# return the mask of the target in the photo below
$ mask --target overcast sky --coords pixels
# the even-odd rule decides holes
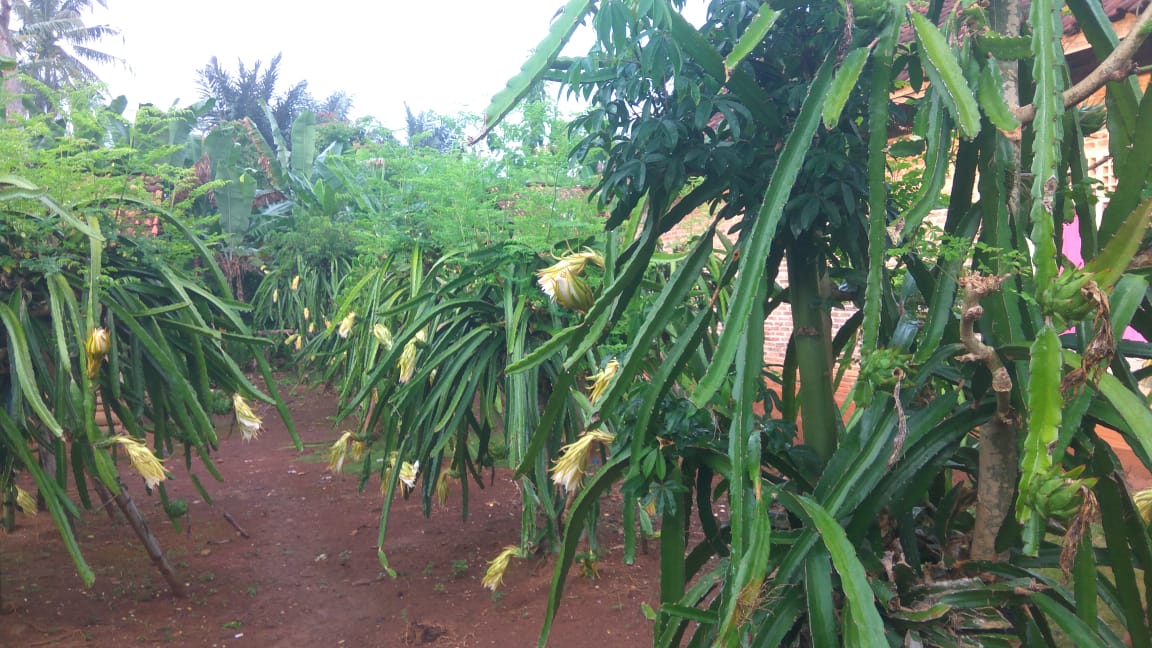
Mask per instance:
[[[374,115],[390,128],[403,128],[405,100],[415,111],[428,110],[451,114],[461,111],[481,113],[489,100],[517,71],[547,32],[552,18],[564,0],[436,0],[423,2],[407,0],[327,0],[315,3],[293,3],[269,0],[107,0],[108,7],[85,17],[86,24],[107,24],[121,29],[122,35],[102,43],[99,47],[126,60],[129,68],[97,68],[113,95],[125,94],[131,107],[147,102],[166,108],[177,100],[184,106],[199,99],[195,73],[215,55],[226,69],[235,70],[238,57],[249,65],[282,52],[280,90],[299,80],[307,80],[310,92],[319,100],[340,89],[354,97],[353,115]],[[586,49],[592,36],[586,31],[578,41]]]

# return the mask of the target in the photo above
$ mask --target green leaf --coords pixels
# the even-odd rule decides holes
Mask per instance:
[[[283,182],[283,173],[290,168],[291,154],[288,145],[280,128],[277,119],[270,106],[265,102],[261,101],[261,105],[270,128],[273,140],[274,151],[266,149],[269,143],[262,137],[253,137],[252,145],[269,157],[269,169],[275,183],[279,184]]]
[[[316,154],[316,141],[317,137],[316,116],[312,111],[303,111],[292,124],[292,139],[291,162],[292,170],[301,177],[307,179],[311,178]]]
[[[674,506],[666,501],[663,509],[661,523],[660,562],[660,586],[661,614],[657,621],[657,634],[662,627],[673,623],[664,610],[665,605],[674,605],[684,596],[686,580],[685,567],[685,549],[688,503],[685,491],[674,494]],[[680,469],[673,464],[672,473],[668,478],[668,482],[682,485],[683,479]],[[661,456],[657,459],[662,471],[665,465],[665,458]]]
[[[1109,136],[1109,150],[1113,155],[1114,169],[1125,168],[1127,155],[1139,132],[1137,124],[1138,107],[1142,93],[1136,75],[1131,75],[1121,81],[1109,82],[1106,87],[1107,124]],[[1067,6],[1090,45],[1097,60],[1102,61],[1110,55],[1119,43],[1112,21],[1104,10],[1102,3],[1095,0],[1068,0]]]
[[[828,552],[816,548],[809,555],[805,563],[805,576],[804,580],[808,609],[808,623],[814,646],[835,646],[840,643],[836,631],[836,614]]]
[[[1108,475],[1098,481],[1094,490],[1100,509],[1100,527],[1103,532],[1122,620],[1123,627],[1129,634],[1132,646],[1147,648],[1152,645],[1152,638],[1142,602],[1139,583],[1136,577],[1133,562],[1134,554],[1125,519],[1124,499],[1131,505],[1130,497],[1119,478],[1114,454],[1104,441],[1096,437],[1093,461],[1097,473]],[[1147,530],[1140,529],[1146,536]]]
[[[898,243],[910,240],[921,225],[925,216],[938,205],[941,192],[949,174],[954,130],[951,119],[940,94],[932,92],[927,99],[927,105],[920,108],[924,112],[927,125],[924,143],[927,150],[925,164],[924,179],[911,202],[901,215],[904,225]]]
[[[835,127],[848,100],[857,83],[870,54],[870,47],[861,47],[853,50],[846,55],[835,76],[822,112],[822,120],[825,127],[830,130]],[[887,84],[881,87],[887,92]]]
[[[677,44],[710,75],[720,82],[725,82],[728,86],[748,107],[759,118],[773,114],[770,108],[772,102],[767,93],[754,77],[741,68],[732,69],[730,73],[725,73],[724,62],[719,53],[708,39],[679,13],[670,9],[669,18],[670,31]],[[670,0],[661,0],[667,4]]]
[[[1019,121],[1004,99],[1002,92],[1003,80],[998,66],[991,62],[982,69],[979,77],[978,98],[981,106],[993,125],[1000,130],[1006,132],[1014,131],[1020,127]]]
[[[1110,373],[1101,373],[1097,388],[1106,401],[1112,405],[1127,425],[1128,430],[1121,430],[1128,441],[1140,446],[1148,456],[1152,456],[1152,412],[1141,396],[1126,388],[1120,380]]]
[[[657,336],[662,334],[674,316],[683,312],[685,302],[698,279],[701,271],[712,253],[714,229],[714,224],[703,233],[689,256],[668,281],[648,312],[638,331],[632,335],[631,344],[609,389],[597,404],[596,411],[610,411],[623,395],[641,370],[645,361],[649,358]]]
[[[40,389],[33,366],[25,330],[15,312],[0,301],[0,318],[7,330],[9,341],[7,345],[11,360],[15,367],[18,388],[40,420],[58,438],[63,439],[63,429],[42,399],[40,393]]]
[[[545,444],[553,435],[563,414],[566,410],[567,402],[570,397],[569,391],[575,380],[574,371],[562,370],[554,380],[552,390],[540,421],[532,435],[523,456],[522,464],[516,467],[515,477],[521,477],[530,474],[545,448]]]
[[[1145,277],[1133,274],[1125,274],[1118,281],[1109,296],[1111,323],[1114,331],[1123,331],[1130,325],[1133,316],[1142,303],[1149,287],[1148,281]]]
[[[884,625],[876,606],[876,601],[865,570],[857,555],[857,550],[847,537],[844,530],[832,515],[812,499],[800,494],[793,494],[792,498],[798,503],[812,520],[829,553],[833,564],[841,578],[845,598],[861,641],[860,645],[869,648],[887,648],[889,644],[885,636]]]
[[[78,514],[74,507],[54,481],[41,468],[37,459],[32,456],[27,441],[20,433],[15,424],[4,409],[0,407],[0,430],[10,450],[31,474],[39,490],[43,494],[47,507],[83,582],[88,588],[94,583],[95,575],[82,556],[68,516]]]
[[[1010,37],[989,31],[976,35],[975,42],[978,50],[994,57],[1000,61],[1021,60],[1030,58],[1032,54],[1031,47],[1031,39],[1027,37]]]
[[[536,367],[546,361],[566,346],[571,338],[582,329],[582,325],[578,324],[566,328],[557,333],[546,342],[523,357],[509,364],[506,370],[507,375],[514,375]]]
[[[1107,240],[1099,255],[1085,264],[1085,271],[1092,274],[1099,287],[1106,291],[1114,285],[1128,268],[1134,256],[1140,247],[1152,216],[1152,199],[1144,201],[1121,221]],[[1101,243],[1105,240],[1101,231]]]
[[[756,48],[765,37],[781,13],[774,10],[767,4],[763,4],[759,9],[742,35],[724,61],[725,77],[730,76],[732,71]]]
[[[954,110],[954,117],[964,137],[970,140],[980,132],[980,118],[978,105],[966,81],[960,65],[940,30],[925,16],[915,11],[909,11],[909,16],[925,57],[926,69],[933,84],[940,88],[951,101],[949,108]]]
[[[865,296],[862,347],[863,358],[877,349],[880,327],[880,312],[885,293],[883,288],[886,256],[886,222],[888,198],[887,161],[883,150],[887,147],[892,66],[899,21],[889,20],[879,40],[872,76],[869,101],[868,178],[868,272]],[[838,74],[831,93],[835,95],[837,82],[847,66],[847,61]],[[894,14],[898,11],[896,3],[889,2],[889,6]],[[829,124],[827,111],[825,111],[825,126]]]
[[[716,612],[703,610],[693,607],[675,604],[665,604],[661,606],[660,612],[668,615],[704,624],[714,624],[717,620]]]
[[[553,20],[549,33],[534,50],[533,54],[523,65],[520,72],[508,82],[505,88],[495,95],[485,111],[484,124],[481,132],[470,140],[470,144],[474,144],[481,139],[508,114],[547,70],[552,61],[557,57],[575,30],[595,5],[595,0],[569,0],[558,17]]]
[[[627,450],[622,450],[608,461],[583,487],[572,504],[565,527],[563,541],[554,571],[542,628],[538,641],[539,648],[546,646],[548,637],[559,606],[568,572],[574,560],[579,542],[585,528],[585,521],[589,514],[596,511],[599,499],[620,477],[627,466],[630,454]]]
[[[1054,201],[1062,170],[1058,169],[1063,135],[1062,119],[1064,110],[1062,94],[1065,68],[1065,61],[1060,42],[1062,32],[1057,3],[1052,0],[1035,0],[1030,6],[1030,23],[1034,31],[1032,43],[1034,57],[1033,76],[1036,85],[1033,97],[1036,113],[1032,126],[1035,132],[1031,170],[1033,175],[1031,192],[1032,202],[1030,214],[1032,228],[1029,237],[1035,247],[1033,259],[1035,285],[1038,294],[1047,289],[1056,276],[1058,252],[1056,248]]]
[[[763,203],[749,233],[743,242],[741,268],[757,268],[762,266],[768,254],[784,209],[820,121],[820,112],[829,92],[833,75],[835,56],[834,52],[822,65],[811,85],[795,124],[785,143],[767,189]],[[761,326],[761,322],[749,322],[753,297],[761,292],[760,285],[764,280],[763,272],[752,271],[739,274],[731,300],[731,307],[711,365],[690,398],[695,406],[704,407],[712,398],[726,378],[747,326]]]
[[[226,185],[215,190],[217,205],[220,215],[220,226],[222,231],[229,236],[233,244],[238,244],[251,227],[252,203],[255,197],[257,187],[255,180],[246,174],[242,174],[236,179],[229,181]]]
[[[1054,464],[1053,447],[1058,439],[1062,414],[1063,400],[1060,389],[1062,375],[1062,351],[1058,334],[1052,326],[1045,326],[1037,335],[1030,348],[1029,380],[1027,392],[1028,398],[1028,430],[1024,441],[1020,467],[1019,494],[1017,500],[1016,515],[1019,522],[1027,522],[1034,514],[1025,502],[1036,486],[1035,480],[1043,479]],[[1033,552],[1039,547],[1026,542],[1026,551]]]

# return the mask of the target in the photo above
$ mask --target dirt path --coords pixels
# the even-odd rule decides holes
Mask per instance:
[[[470,490],[470,518],[462,522],[458,495],[426,520],[415,498],[395,504],[386,549],[397,580],[380,573],[375,547],[381,502],[376,479],[360,494],[355,476],[333,477],[315,455],[338,435],[331,422],[333,398],[300,389],[289,401],[308,452],[301,456],[291,449],[288,435],[270,410],[263,413],[269,429],[256,441],[244,444],[237,435],[224,440],[216,458],[225,483],[211,483],[204,470],[193,467],[215,499],[215,507],[204,504],[179,466],[169,489],[170,496],[189,499],[191,525],[180,534],[167,522],[157,498],[145,495],[138,479],[126,477],[129,489],[191,590],[190,599],[173,599],[126,524],[113,525],[101,511],[87,513],[78,529],[82,550],[98,577],[92,590],[82,587],[46,513],[31,519],[18,515],[21,526],[13,536],[0,535],[0,583],[5,615],[0,616],[0,646],[114,646],[137,645],[292,647],[363,646],[535,646],[543,614],[554,561],[538,558],[512,561],[502,590],[494,596],[479,584],[488,560],[519,537],[518,493],[506,473],[498,473],[491,488]],[[622,539],[604,532],[600,542],[610,553],[601,563],[598,581],[572,574],[549,646],[610,648],[651,645],[651,625],[641,613],[641,602],[655,603],[658,589],[656,556],[640,556],[635,567],[621,564]],[[245,539],[222,517],[228,512],[251,537]]]

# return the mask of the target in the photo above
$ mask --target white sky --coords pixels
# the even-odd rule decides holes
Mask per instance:
[[[565,0],[375,0],[327,0],[317,3],[264,0],[108,0],[107,11],[96,5],[94,14],[85,16],[86,25],[105,24],[119,28],[123,34],[96,47],[126,60],[131,69],[95,67],[114,95],[126,95],[131,111],[140,103],[152,103],[166,109],[176,100],[185,106],[199,99],[195,73],[215,55],[226,69],[235,71],[238,57],[249,66],[259,59],[265,63],[281,52],[279,91],[300,80],[307,80],[310,92],[319,100],[340,89],[354,96],[353,116],[372,115],[391,128],[403,128],[405,100],[414,111],[433,110],[442,114],[482,113],[490,98],[514,75],[549,29],[550,20]],[[591,40],[590,28],[572,44],[585,52]]]

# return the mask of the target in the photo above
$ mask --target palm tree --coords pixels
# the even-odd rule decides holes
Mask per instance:
[[[335,91],[322,101],[316,104],[315,109],[319,121],[324,122],[348,122],[353,102],[353,98],[344,91]]]
[[[276,92],[281,54],[276,54],[265,69],[259,59],[250,67],[238,60],[238,70],[235,75],[221,66],[216,57],[212,57],[208,65],[197,72],[202,98],[215,100],[213,111],[206,116],[205,120],[209,126],[225,122],[249,119],[268,143],[274,141],[272,129],[263,107],[267,105],[273,114],[277,126],[285,138],[289,138],[291,125],[300,113],[312,107],[315,102],[307,90],[307,81],[301,81],[293,85],[284,93],[276,96]]]
[[[93,0],[11,0],[11,6],[20,24],[14,36],[21,71],[44,86],[57,90],[99,80],[98,76],[87,64],[92,63],[102,64],[119,63],[121,59],[91,47],[105,37],[118,35],[121,31],[108,25],[85,25],[82,16],[83,12],[92,8]],[[100,6],[107,7],[106,0],[95,0]]]
[[[459,139],[457,135],[450,126],[444,124],[440,118],[434,113],[429,111],[413,112],[405,102],[407,139],[409,146],[421,146],[433,148],[443,153],[449,150],[458,143]]]

